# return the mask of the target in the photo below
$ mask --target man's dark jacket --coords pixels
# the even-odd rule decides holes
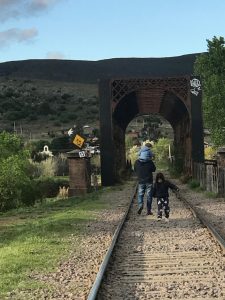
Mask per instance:
[[[153,181],[153,177],[152,172],[155,172],[156,168],[155,165],[152,160],[146,161],[136,160],[135,164],[134,165],[134,170],[138,178],[138,182],[141,183],[152,183]]]

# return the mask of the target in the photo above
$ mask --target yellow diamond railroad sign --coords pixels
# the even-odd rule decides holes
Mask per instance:
[[[76,133],[75,139],[74,137],[73,143],[80,148],[81,148],[84,142],[84,138],[83,138],[77,134]]]

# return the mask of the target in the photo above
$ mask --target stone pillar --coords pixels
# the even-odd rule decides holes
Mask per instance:
[[[91,187],[91,179],[90,160],[90,156],[89,158],[87,152],[80,150],[74,150],[72,151],[67,153],[68,162],[69,166],[69,186],[70,184],[69,193],[69,197],[79,195],[85,194],[90,191]]]

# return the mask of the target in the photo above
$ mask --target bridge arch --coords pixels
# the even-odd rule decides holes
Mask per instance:
[[[191,84],[193,79],[189,76],[165,78],[143,78],[113,79],[99,82],[100,106],[101,149],[102,179],[103,185],[113,185],[121,169],[125,168],[126,163],[125,148],[125,132],[130,121],[139,115],[157,113],[166,119],[171,125],[174,131],[174,141],[177,159],[182,156],[183,162],[183,170],[187,173],[191,174],[193,161],[203,161],[204,157],[203,134],[201,104],[201,92],[199,85],[193,91]],[[193,78],[196,80],[200,83],[199,79]]]

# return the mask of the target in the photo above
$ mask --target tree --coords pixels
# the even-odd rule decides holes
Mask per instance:
[[[161,163],[164,164],[168,162],[169,150],[169,145],[171,145],[171,140],[167,138],[161,138],[153,145],[152,150],[155,156],[155,159],[157,163]]]
[[[4,132],[0,134],[0,211],[19,206],[23,203],[28,205],[33,204],[35,200],[35,196],[32,190],[32,184],[31,180],[29,176],[29,163],[28,159],[29,155],[28,151],[24,150],[22,140],[18,136]],[[30,192],[28,194],[27,190]]]
[[[125,139],[126,150],[128,150],[133,147],[134,143],[133,142],[133,137],[128,135],[127,136],[126,134]]]
[[[225,41],[223,37],[218,38],[214,36],[212,40],[213,41],[207,40],[208,46],[208,52],[202,54],[196,59],[195,66],[195,74],[201,76],[202,80],[203,90],[203,108],[204,122],[206,127],[210,130],[213,143],[217,146],[224,145],[225,143]]]
[[[69,136],[61,136],[63,137],[58,137],[53,139],[50,146],[54,155],[58,153],[62,152],[66,150],[68,151],[74,149],[76,149],[70,140]]]
[[[5,132],[2,132],[0,135],[0,162],[5,159],[6,159],[11,156],[14,155],[23,153],[23,144],[21,139],[16,135]]]

